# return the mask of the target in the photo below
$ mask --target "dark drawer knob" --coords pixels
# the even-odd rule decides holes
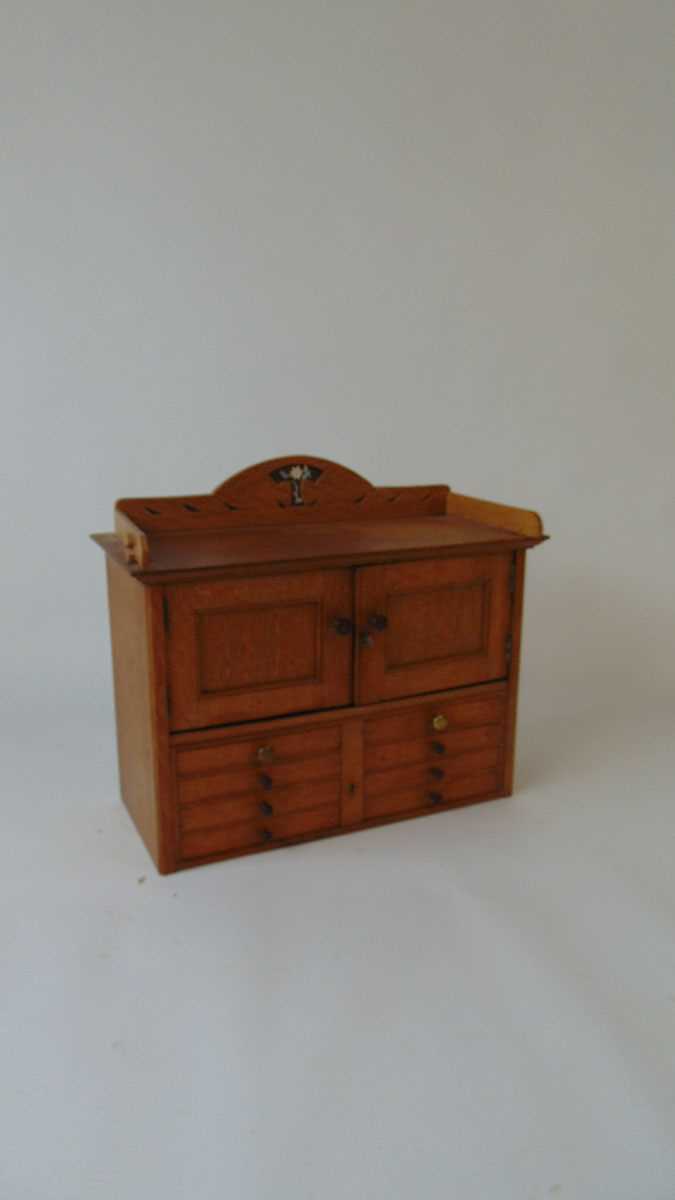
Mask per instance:
[[[431,748],[434,753],[438,755],[444,755],[446,751],[443,743],[439,741],[432,741]]]
[[[259,811],[264,815],[272,815],[274,811],[273,807],[270,803],[266,801],[262,801],[259,805]]]
[[[430,804],[435,805],[442,803],[443,799],[442,794],[436,791],[432,791],[427,794],[427,798]]]
[[[336,633],[342,636],[348,636],[352,634],[353,630],[353,622],[348,617],[337,617],[332,622],[332,626]]]
[[[266,745],[259,747],[256,751],[256,757],[259,762],[270,762],[274,757],[274,751],[272,745]]]
[[[374,644],[374,640],[373,635],[366,631],[362,631],[359,635],[359,642],[361,646],[365,648],[371,648]]]
[[[437,780],[443,779],[445,775],[445,771],[441,768],[437,766],[430,767],[430,773],[432,777]]]
[[[264,790],[269,791],[273,786],[273,779],[266,773],[264,772],[260,774],[259,779],[261,785]]]
[[[371,615],[368,619],[368,624],[376,630],[381,631],[387,630],[388,624],[388,620],[386,615],[377,613]]]
[[[267,829],[263,829],[261,832],[261,837],[264,842],[268,842],[273,839],[273,835],[271,831]]]

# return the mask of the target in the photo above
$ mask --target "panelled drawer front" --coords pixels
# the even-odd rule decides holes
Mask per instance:
[[[255,793],[247,793],[239,796],[222,798],[217,797],[208,802],[182,805],[180,811],[181,829],[185,832],[248,820],[266,825],[268,818],[299,810],[311,810],[315,808],[340,804],[340,780],[319,781],[308,786],[292,788],[282,788],[270,799]]]
[[[384,713],[367,719],[364,726],[364,815],[366,819],[406,812],[431,810],[476,797],[498,793],[503,782],[505,702],[505,687],[496,687],[488,693],[426,700],[391,714]]]
[[[201,858],[214,854],[232,852],[258,846],[263,847],[264,839],[262,827],[254,819],[218,827],[181,833],[179,842],[180,848],[180,858],[185,861]]]
[[[231,736],[201,745],[180,744],[175,752],[178,849],[180,859],[186,860],[275,843],[314,831],[335,827],[340,824],[341,770],[341,730],[338,724],[274,732],[274,736]]]
[[[254,848],[263,848],[267,845],[280,843],[286,840],[334,828],[339,825],[340,815],[339,805],[329,805],[313,811],[289,813],[265,821],[259,820],[240,821],[223,826],[184,832],[181,837],[181,858],[186,861],[229,852]]]
[[[496,747],[465,753],[448,760],[442,765],[428,761],[420,765],[369,772],[366,776],[364,789],[366,798],[405,789],[411,789],[417,791],[441,791],[454,780],[478,771],[498,769],[501,759],[501,747]]]
[[[243,770],[233,770],[220,773],[211,772],[207,774],[178,780],[179,802],[184,803],[220,796],[234,796],[251,791],[272,795],[280,788],[286,788],[294,784],[304,784],[309,781],[340,777],[340,756],[338,752],[319,758],[267,765],[263,768]]]
[[[278,732],[262,734],[257,737],[215,742],[193,748],[189,745],[180,747],[177,751],[176,759],[178,775],[182,777],[214,771],[219,772],[231,767],[257,767],[264,769],[267,764],[278,763],[339,751],[341,738],[339,725],[323,725],[312,729],[303,729],[297,732]]]
[[[453,731],[498,724],[503,721],[505,708],[505,689],[501,688],[488,695],[458,699],[426,700],[389,716],[377,715],[366,722],[365,731],[365,743],[367,747],[403,739],[407,741],[427,736],[440,737],[449,736]],[[439,717],[448,723],[445,729],[437,729],[433,722]]]
[[[184,735],[173,738],[174,792],[176,803],[176,863],[186,865],[208,858],[246,852],[365,823],[428,812],[501,794],[504,782],[506,688],[498,683],[485,687],[431,697],[323,718],[313,717]]]
[[[478,772],[447,781],[440,788],[408,788],[403,790],[367,796],[365,804],[365,815],[367,819],[408,812],[430,811],[474,798],[487,797],[500,791],[502,784],[502,770],[498,770]]]
[[[491,747],[501,746],[503,741],[503,725],[494,724],[460,731],[455,731],[412,740],[387,742],[370,746],[367,752],[367,765],[370,770],[379,770],[448,758]]]

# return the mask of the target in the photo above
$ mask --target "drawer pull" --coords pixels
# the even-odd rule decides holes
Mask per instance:
[[[373,635],[366,631],[361,631],[359,635],[359,642],[362,647],[367,648],[371,648],[374,644],[374,640]]]
[[[273,807],[270,803],[266,801],[262,801],[259,805],[259,811],[264,815],[272,815],[274,811]]]
[[[256,751],[256,757],[259,762],[270,762],[274,757],[274,748],[270,745],[266,745],[259,747]]]
[[[443,743],[438,741],[432,741],[431,746],[433,752],[438,755],[444,755],[446,751]]]
[[[332,627],[339,636],[350,636],[353,632],[353,623],[350,618],[342,617],[337,617],[332,622]]]
[[[438,732],[445,731],[448,727],[448,718],[442,714],[437,714],[433,716],[431,724],[433,729]]]
[[[432,791],[427,794],[427,798],[429,802],[433,805],[437,805],[443,802],[443,798],[442,794],[438,792]]]
[[[268,842],[273,839],[273,835],[271,831],[267,829],[263,829],[261,832],[261,837],[264,842]]]
[[[378,631],[383,631],[387,629],[388,625],[388,620],[385,614],[374,613],[368,619],[368,623],[370,627]]]
[[[430,767],[430,773],[432,777],[437,780],[443,779],[445,775],[445,771],[441,768],[437,766]]]
[[[266,772],[262,772],[259,777],[260,784],[264,790],[268,791],[272,789],[273,785],[273,779]]]

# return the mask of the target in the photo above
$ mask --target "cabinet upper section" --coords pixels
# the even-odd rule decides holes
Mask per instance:
[[[497,552],[532,546],[544,540],[542,522],[537,513],[453,493],[447,485],[377,487],[347,468],[321,458],[300,455],[269,460],[234,475],[208,494],[119,500],[115,507],[115,533],[94,535],[95,540],[134,575],[149,582],[164,582],[179,578],[207,577],[229,571],[265,572],[279,567],[305,569],[310,560],[313,566],[361,564],[410,559]]]
[[[507,638],[511,613],[510,584],[513,554],[505,553],[362,567],[355,569],[318,570],[201,581],[166,588],[166,617],[171,728],[177,731],[307,711],[388,700],[504,678],[507,673]]]

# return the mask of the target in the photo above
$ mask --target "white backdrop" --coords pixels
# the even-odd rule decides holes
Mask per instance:
[[[673,1200],[675,1080],[669,1066],[674,1014],[672,847],[675,366],[675,9],[659,0],[453,0],[102,2],[7,0],[1,21],[2,240],[3,721],[10,975],[5,998],[11,1067],[7,1200],[194,1195],[250,1198],[547,1197]],[[86,533],[109,529],[116,496],[208,490],[242,466],[281,453],[313,453],[343,462],[378,483],[448,482],[458,490],[541,510],[553,541],[529,555],[518,783],[513,802],[159,881],[117,803],[103,560]],[[257,1025],[284,972],[286,1022],[274,1045]],[[275,919],[248,927],[265,891]],[[232,988],[243,1009],[220,1023]],[[498,1001],[511,988],[508,1019]]]

